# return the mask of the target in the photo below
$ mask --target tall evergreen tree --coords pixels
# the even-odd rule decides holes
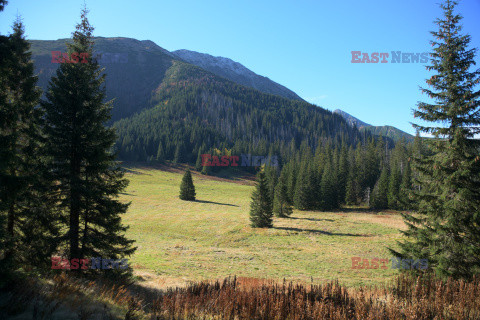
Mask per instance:
[[[45,182],[42,178],[42,163],[40,153],[40,128],[42,113],[36,106],[40,98],[40,91],[36,86],[37,78],[34,74],[34,66],[31,60],[30,45],[24,36],[24,27],[19,16],[13,26],[13,32],[8,41],[10,52],[7,66],[8,76],[3,80],[5,85],[2,89],[7,91],[8,101],[0,109],[0,155],[0,185],[6,187],[0,191],[0,216],[6,214],[6,231],[8,238],[5,259],[6,263],[15,263],[23,265],[45,266],[47,257],[57,248],[54,239],[56,234],[55,219],[50,209],[49,199],[46,197]]]
[[[389,176],[388,167],[385,165],[378,180],[373,189],[371,197],[371,207],[375,209],[384,209],[388,208],[388,190]]]
[[[191,173],[189,169],[187,169],[182,179],[180,187],[180,193],[179,198],[182,200],[191,201],[195,201],[196,194]]]
[[[345,194],[345,203],[348,205],[353,205],[357,204],[358,194],[358,184],[355,178],[354,179],[354,174],[350,174],[348,179],[347,182]]]
[[[255,189],[252,194],[252,200],[250,208],[250,216],[251,226],[255,228],[270,228],[273,226],[273,222],[272,199],[270,198],[270,194],[267,181],[265,175],[265,174],[262,170],[258,172],[256,179],[257,184]]]
[[[9,116],[11,106],[8,103],[8,77],[10,73],[9,68],[9,64],[12,54],[9,43],[9,37],[0,34],[0,255],[4,256],[9,242],[7,230],[7,218],[6,214],[8,207],[6,200],[9,198],[8,186],[7,184],[10,176],[8,168],[10,162],[14,155],[11,148],[12,140],[9,130],[12,125],[12,120]],[[4,258],[0,260],[0,274],[2,278],[7,279],[6,275],[9,270],[8,265]],[[0,11],[3,11],[6,1],[0,0]]]
[[[201,155],[203,154],[203,150],[201,147],[198,152],[196,161],[195,166],[195,170],[200,171],[202,168],[202,159]]]
[[[412,209],[412,201],[413,193],[412,182],[411,167],[409,163],[406,163],[402,177],[399,193],[399,198],[400,208],[404,210],[408,210]]]
[[[475,87],[480,83],[480,70],[469,71],[475,63],[474,59],[477,49],[468,49],[471,38],[469,35],[462,35],[460,21],[462,17],[454,12],[457,1],[447,0],[440,5],[443,10],[443,17],[436,20],[438,31],[431,32],[434,37],[430,63],[427,69],[436,73],[426,81],[431,89],[421,88],[422,92],[427,94],[435,103],[420,102],[414,112],[414,116],[431,123],[431,126],[413,125],[422,132],[432,134],[434,138],[427,142],[434,154],[415,159],[415,169],[419,174],[417,183],[421,186],[417,196],[419,217],[404,214],[408,228],[404,233],[408,239],[400,243],[402,257],[427,259],[438,275],[459,278],[468,278],[480,272],[480,161],[480,140],[473,137],[480,132],[480,91],[475,91]]]
[[[335,180],[333,170],[330,161],[328,161],[325,166],[321,179],[320,190],[321,190],[320,195],[321,193],[320,208],[322,210],[331,210],[338,207],[338,197],[336,191]]]
[[[309,170],[308,165],[305,159],[301,165],[301,168],[298,174],[298,178],[295,184],[295,188],[294,201],[295,207],[300,210],[305,210],[309,209],[310,205],[309,201],[310,199],[309,194],[311,193],[311,189],[309,189]]]
[[[105,77],[97,62],[92,59],[93,43],[92,28],[86,16],[88,11],[84,8],[81,14],[81,20],[73,34],[73,43],[68,44],[68,51],[74,61],[74,53],[82,53],[88,56],[88,63],[62,63],[50,83],[46,98],[41,104],[45,111],[45,153],[47,157],[50,177],[56,182],[52,191],[56,197],[58,208],[64,212],[64,219],[66,234],[61,238],[66,240],[66,253],[71,258],[80,258],[88,256],[116,259],[130,255],[135,251],[132,240],[128,240],[124,234],[127,229],[121,222],[121,214],[125,213],[129,204],[122,203],[116,199],[129,182],[123,178],[124,173],[115,161],[115,154],[111,153],[116,139],[114,129],[105,126],[111,117],[112,102],[104,103],[105,95],[104,81]]]
[[[292,206],[288,197],[287,190],[287,173],[285,169],[282,169],[278,182],[275,188],[275,191],[273,205],[273,211],[276,216],[281,217],[287,217],[291,215],[293,211]]]
[[[397,165],[394,162],[389,179],[388,186],[388,191],[387,195],[388,203],[388,208],[395,209],[399,209],[400,203],[399,199],[400,195],[400,186],[402,178],[402,176],[400,170],[401,169],[394,165]]]
[[[160,141],[157,149],[156,160],[159,162],[163,162],[165,159],[165,152],[161,141]]]
[[[277,184],[278,178],[278,174],[277,167],[271,166],[265,166],[264,164],[264,170],[267,181],[270,194],[270,198],[273,202],[275,191],[275,187]]]
[[[339,203],[343,203],[345,202],[348,177],[348,153],[345,142],[343,142],[342,145],[339,156],[337,183],[338,188],[338,201]]]

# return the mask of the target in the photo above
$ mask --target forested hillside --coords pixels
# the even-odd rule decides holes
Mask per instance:
[[[176,162],[194,162],[199,154],[215,148],[233,148],[236,153],[246,152],[262,155],[272,154],[281,155],[284,159],[294,154],[302,142],[315,149],[320,141],[330,141],[337,144],[343,141],[349,144],[355,144],[362,138],[357,130],[348,125],[342,117],[305,102],[287,99],[267,94],[233,83],[187,63],[176,62],[167,70],[165,79],[157,89],[152,101],[157,105],[152,108],[146,109],[130,118],[121,120],[114,124],[119,137],[117,146],[121,159],[137,161],[154,160],[172,160]]]

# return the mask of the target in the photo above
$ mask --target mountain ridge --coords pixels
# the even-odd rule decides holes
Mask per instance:
[[[348,113],[340,109],[333,110],[333,113],[338,114],[344,118],[350,126],[355,126],[361,131],[367,131],[374,135],[387,137],[393,139],[391,140],[397,141],[403,138],[404,139],[409,142],[413,141],[414,137],[408,133],[405,132],[395,127],[387,125],[381,126],[374,126],[364,122]]]
[[[271,80],[267,77],[259,75],[237,62],[229,58],[216,56],[211,55],[207,53],[201,53],[184,49],[172,51],[174,55],[187,62],[198,66],[217,75],[237,83],[253,88],[262,92],[281,96],[286,98],[303,101],[303,99],[294,92],[287,88]]]

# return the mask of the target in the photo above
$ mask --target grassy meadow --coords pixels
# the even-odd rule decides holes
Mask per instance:
[[[205,176],[192,171],[198,201],[193,202],[183,201],[178,198],[179,187],[183,172],[182,168],[127,166],[127,177],[131,182],[121,200],[130,201],[132,205],[122,219],[130,228],[127,233],[128,237],[136,240],[137,252],[129,259],[136,273],[148,285],[159,288],[182,285],[193,281],[221,279],[230,275],[252,278],[283,279],[319,283],[337,278],[341,284],[351,286],[384,284],[399,273],[388,264],[388,269],[352,269],[351,257],[374,258],[391,258],[386,246],[395,247],[396,240],[401,238],[399,230],[405,226],[400,215],[394,212],[370,212],[360,209],[346,209],[340,212],[315,212],[295,210],[291,218],[275,218],[273,229],[254,229],[249,226],[249,214],[251,192],[254,188],[254,182],[246,179],[230,180]]]

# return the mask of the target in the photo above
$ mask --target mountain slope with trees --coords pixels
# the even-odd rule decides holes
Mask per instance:
[[[120,158],[131,161],[166,160],[195,163],[200,153],[205,153],[214,149],[233,149],[232,154],[248,153],[262,155],[277,155],[284,159],[298,150],[301,142],[315,149],[319,142],[328,140],[335,144],[344,141],[350,144],[356,144],[362,138],[357,130],[349,126],[342,117],[308,103],[284,98],[274,95],[265,94],[253,89],[239,85],[184,62],[176,61],[167,71],[164,81],[157,89],[157,93],[151,100],[155,105],[127,119],[122,119],[114,124],[119,136],[117,147]]]

